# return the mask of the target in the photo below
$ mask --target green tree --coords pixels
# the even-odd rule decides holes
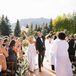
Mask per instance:
[[[47,22],[45,25],[43,29],[43,34],[45,35],[49,34],[52,30],[52,20],[51,18],[49,25]]]
[[[37,31],[41,31],[43,29],[39,26],[41,25],[39,25],[38,24]]]
[[[48,32],[52,31],[53,23],[51,22],[53,22],[51,18],[48,28]]]
[[[26,28],[29,28],[29,25],[27,23]]]
[[[33,28],[33,24],[31,24],[28,31],[28,35],[33,35],[34,31]]]
[[[16,37],[20,37],[21,32],[19,20],[17,20],[15,29],[14,30],[14,34]]]
[[[73,29],[73,31],[72,29],[73,33],[76,33],[76,13],[74,12],[72,16],[72,23],[73,27],[72,25]]]
[[[5,18],[3,14],[2,16],[0,26],[0,31],[1,35],[5,36],[9,36],[11,32],[11,26],[9,21],[7,17]]]
[[[57,16],[57,17],[53,22],[54,29],[52,30],[56,31],[60,31],[66,29],[68,29],[68,22],[69,24],[67,16],[65,15],[62,16]]]
[[[76,33],[76,13],[75,13],[71,15],[65,15],[65,14],[62,16],[58,16],[53,22],[54,29],[52,30],[56,31],[60,31],[65,29],[70,33],[68,34],[73,33],[73,34]]]
[[[34,31],[37,31],[38,27],[38,25],[36,23]]]
[[[44,36],[48,34],[49,33],[48,30],[49,28],[47,22],[46,24],[43,28],[42,30],[44,31],[42,31]]]

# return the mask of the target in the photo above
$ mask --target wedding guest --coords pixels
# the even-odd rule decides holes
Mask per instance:
[[[51,55],[49,54],[50,53],[50,50],[49,50],[50,46],[49,46],[50,45],[49,40],[50,40],[50,35],[48,35],[45,37],[45,47],[46,47],[46,52],[45,53],[47,60],[49,62],[49,55]],[[49,54],[49,55],[48,55]]]
[[[73,76],[72,70],[72,66],[69,58],[68,51],[69,46],[67,41],[65,39],[66,35],[62,32],[61,31],[58,35],[58,39],[54,41],[52,48],[52,49],[55,53],[55,64],[56,72],[56,76]]]
[[[15,41],[13,39],[10,43],[8,51],[9,54],[8,59],[9,62],[13,62],[14,63],[13,68],[14,71],[16,71],[17,61],[17,56],[14,50],[15,45]],[[9,65],[8,64],[8,66],[9,66]],[[11,68],[12,68],[12,67],[11,66]]]
[[[68,48],[69,55],[69,59],[70,57],[71,62],[74,61],[75,53],[75,40],[73,35],[71,35],[69,41],[68,40],[69,46],[69,50]]]
[[[0,63],[0,76],[2,76],[1,67],[2,69],[1,61]]]
[[[1,71],[0,72],[3,74],[1,75],[5,74],[6,75],[7,66],[6,61],[7,54],[5,49],[4,49],[2,45],[3,43],[3,39],[0,39],[0,67],[1,65],[0,69]]]
[[[15,41],[15,45],[14,50],[17,55],[17,57],[18,59],[23,57],[22,44],[20,38],[17,38]]]

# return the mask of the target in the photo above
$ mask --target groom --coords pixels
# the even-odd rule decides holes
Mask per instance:
[[[36,48],[38,55],[38,60],[39,72],[41,72],[41,66],[43,66],[43,62],[45,53],[45,38],[40,30],[39,32],[38,30],[38,34],[37,32],[38,36],[36,40]]]

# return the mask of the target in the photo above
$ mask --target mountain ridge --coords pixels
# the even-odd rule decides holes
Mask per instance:
[[[41,25],[41,26],[47,23],[48,25],[50,23],[50,19],[46,18],[26,18],[28,19],[23,19],[19,20],[20,24],[20,27],[23,27],[21,26],[26,27],[27,24],[30,26],[32,23],[35,27],[36,23],[37,25]],[[14,29],[16,24],[17,23],[13,23],[12,25],[12,29]]]

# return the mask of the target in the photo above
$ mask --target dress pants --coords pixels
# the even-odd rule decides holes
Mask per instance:
[[[40,70],[41,68],[41,67],[43,64],[44,57],[45,55],[45,51],[41,51],[43,52],[39,52],[38,57],[38,64]]]

